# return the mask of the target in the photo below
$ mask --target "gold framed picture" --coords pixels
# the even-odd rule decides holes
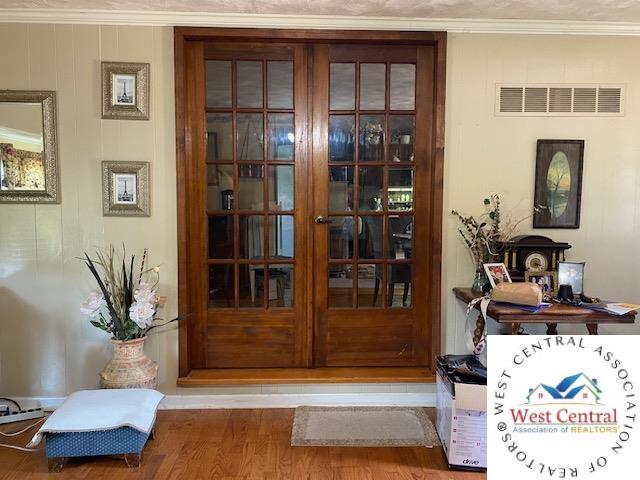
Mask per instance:
[[[128,162],[102,161],[103,216],[141,216],[146,217],[150,216],[150,162]]]
[[[150,65],[145,63],[102,62],[102,119],[118,119],[149,120],[149,87]]]
[[[542,289],[544,294],[555,296],[558,291],[558,271],[525,271],[525,282],[537,283]]]

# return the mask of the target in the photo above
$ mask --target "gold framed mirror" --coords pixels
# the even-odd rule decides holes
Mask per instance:
[[[60,197],[57,152],[56,96],[55,91],[34,91],[0,90],[0,203],[60,203]]]

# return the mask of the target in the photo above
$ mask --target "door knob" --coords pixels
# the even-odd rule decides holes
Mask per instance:
[[[315,219],[315,223],[320,224],[327,224],[331,222],[332,221],[328,218],[323,216],[317,216]]]

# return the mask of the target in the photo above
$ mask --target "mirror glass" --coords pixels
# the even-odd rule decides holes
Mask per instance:
[[[17,191],[45,191],[45,174],[42,103],[4,102],[0,102],[0,190],[4,192]]]

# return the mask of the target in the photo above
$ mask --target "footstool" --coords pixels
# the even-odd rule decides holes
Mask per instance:
[[[140,466],[142,451],[148,439],[153,437],[157,408],[164,395],[154,390],[144,389],[116,389],[80,391],[71,394],[63,403],[45,422],[30,442],[29,447],[37,446],[44,436],[46,440],[46,453],[50,472],[59,472],[70,457],[114,455],[123,455],[128,466],[135,467]]]

